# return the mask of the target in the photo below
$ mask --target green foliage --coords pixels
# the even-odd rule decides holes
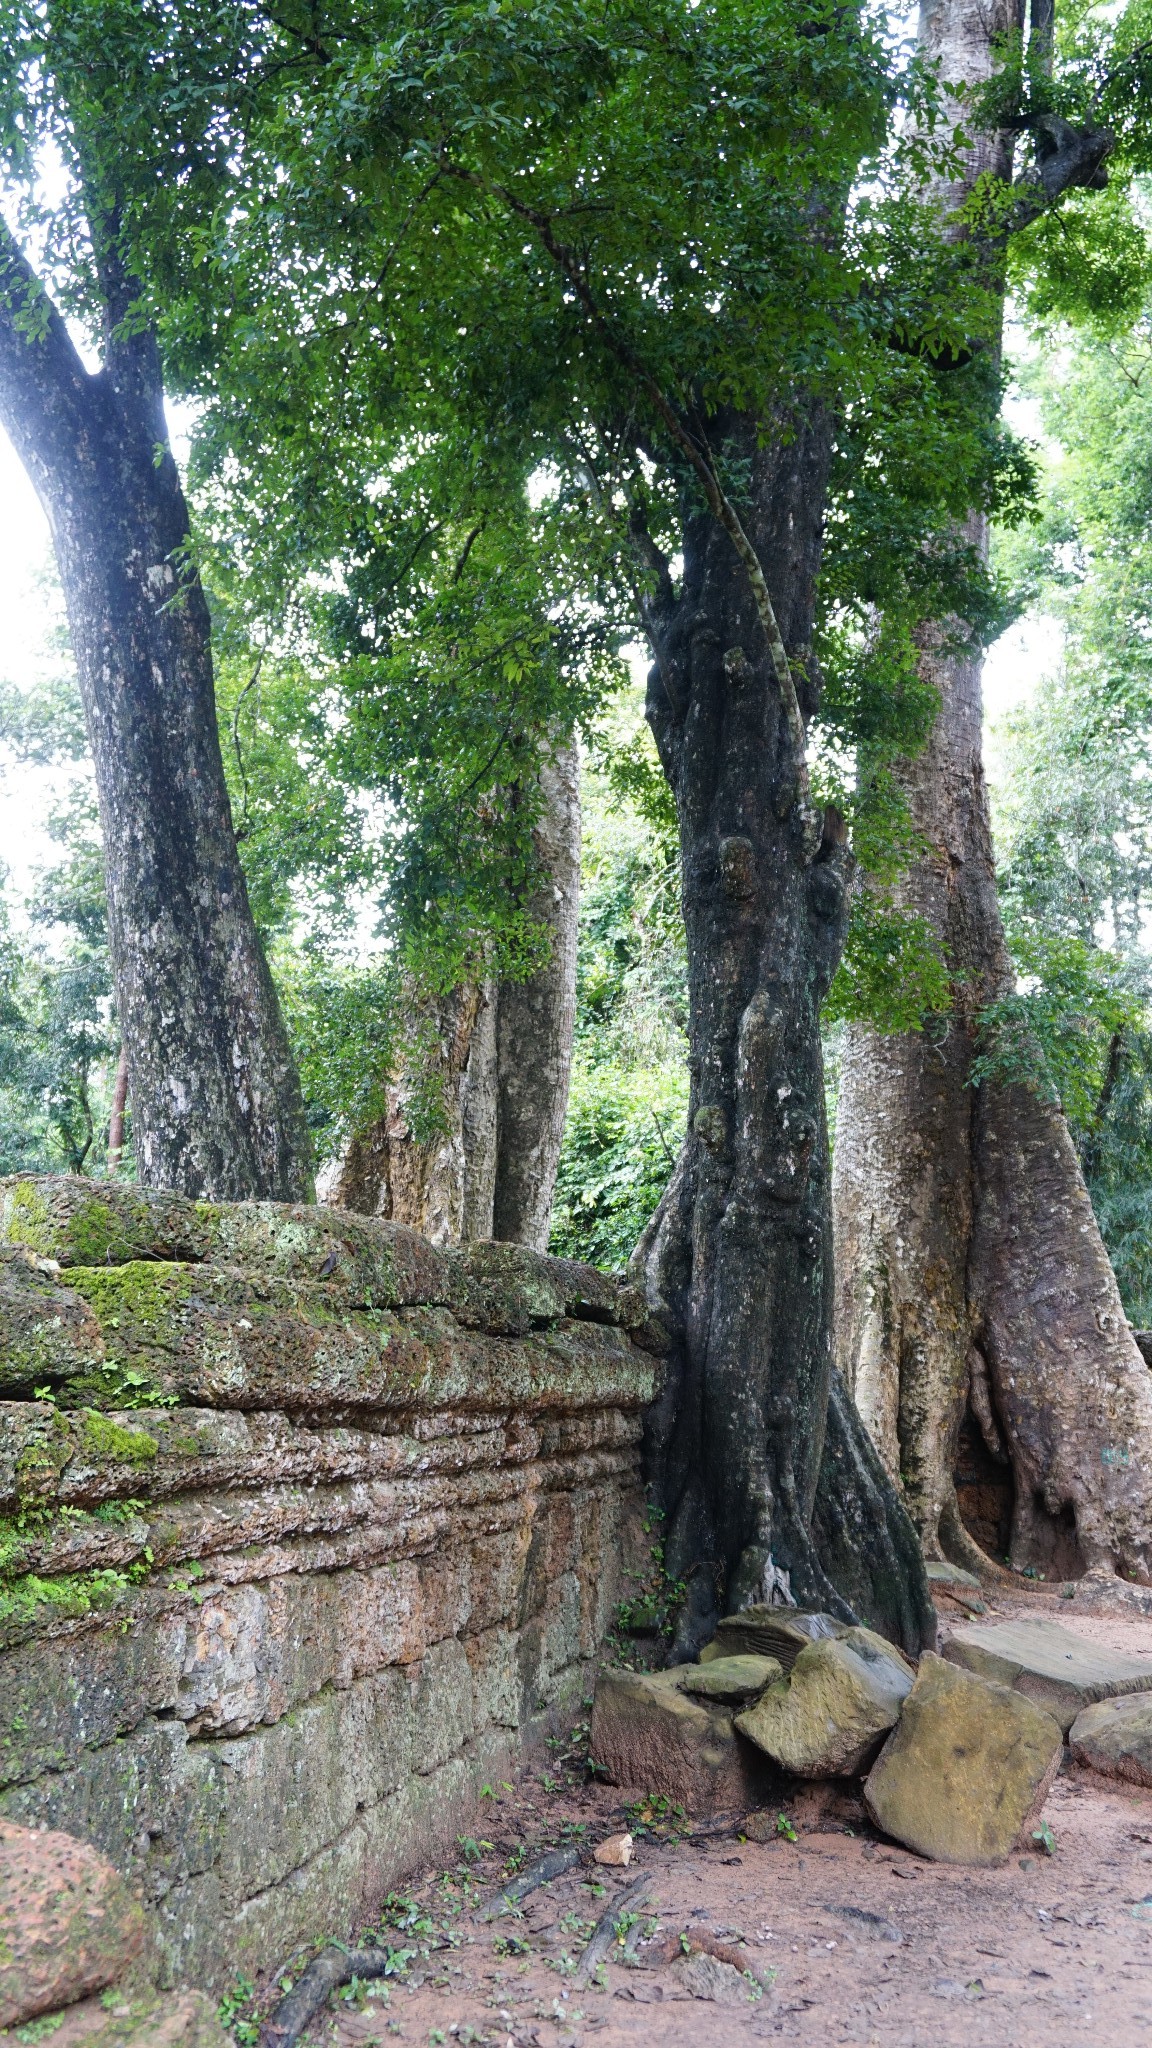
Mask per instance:
[[[558,1177],[551,1243],[555,1251],[619,1270],[624,1267],[669,1178],[685,1133],[688,1107],[686,966],[679,908],[679,866],[674,822],[649,739],[635,708],[622,706],[585,772],[583,787],[584,830],[577,985],[577,1027],[569,1105]]]
[[[951,988],[947,965],[932,927],[919,914],[902,909],[870,885],[854,891],[844,952],[822,1013],[825,1022],[866,1021],[882,1032],[920,1031],[932,1015],[946,1012],[951,1006]]]

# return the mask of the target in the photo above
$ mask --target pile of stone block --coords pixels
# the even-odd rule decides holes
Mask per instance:
[[[957,1632],[940,1656],[926,1651],[915,1668],[896,1648],[867,1628],[846,1626],[827,1615],[755,1606],[723,1621],[697,1662],[656,1672],[604,1671],[597,1686],[592,1732],[595,1761],[614,1782],[673,1798],[694,1814],[745,1810],[780,1800],[796,1780],[860,1779],[867,1811],[880,1831],[925,1857],[954,1864],[995,1865],[1030,1837],[1069,1740],[1073,1755],[1100,1770],[1152,1785],[1152,1662],[1102,1652],[1065,1628],[1042,1620],[987,1625]]]

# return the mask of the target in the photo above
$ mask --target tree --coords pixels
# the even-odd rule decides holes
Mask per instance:
[[[154,327],[142,304],[117,156],[117,29],[113,12],[67,5],[3,9],[4,147],[10,198],[23,196],[28,235],[46,240],[46,277],[56,273],[58,304],[7,224],[0,222],[0,416],[48,513],[68,614],[100,804],[117,1012],[128,1057],[136,1157],[143,1181],[200,1195],[301,1197],[310,1187],[309,1151],[301,1098],[271,979],[253,922],[223,775],[216,721],[208,608],[191,555],[188,513],[167,436],[161,363]],[[57,150],[68,175],[68,198],[47,220],[34,204],[42,150]],[[87,370],[60,304],[100,341],[100,368]]]
[[[855,1027],[844,1048],[837,1127],[837,1355],[890,1470],[898,1472],[927,1553],[989,1569],[959,1517],[952,1469],[966,1405],[991,1454],[1015,1475],[1012,1564],[1062,1574],[1089,1567],[1152,1575],[1152,1387],[1130,1334],[1059,1101],[1015,1070],[977,1059],[982,1014],[1011,995],[1013,976],[997,905],[981,750],[979,634],[970,621],[925,625],[923,668],[941,695],[929,746],[902,778],[923,851],[910,863],[900,896],[937,933],[954,985],[949,1013],[895,1042]],[[1063,194],[1099,190],[1108,159],[1139,163],[1148,88],[1136,16],[1123,19],[1106,54],[1091,18],[1054,71],[1051,9],[1033,7],[1031,37],[1023,46],[1015,4],[980,11],[942,0],[921,13],[921,47],[953,89],[961,164],[936,195],[994,294],[1004,293],[1006,238],[1031,228],[1033,262],[1056,251],[1066,270],[1091,234],[1090,200],[1072,201],[1061,234],[1050,211]],[[1131,257],[1131,235],[1113,205],[1102,217],[1101,247]],[[996,347],[983,353],[989,418],[997,404]],[[968,518],[973,546],[987,550],[987,512],[977,504]],[[1013,180],[1013,147],[1022,135],[1031,151]],[[1079,265],[1081,295],[1092,266]]]
[[[581,825],[578,746],[571,737],[559,747],[544,745],[537,778],[540,802],[533,835],[539,873],[525,895],[522,910],[542,940],[547,957],[524,978],[470,980],[445,992],[423,993],[414,977],[408,983],[406,1047],[391,1054],[394,1066],[385,1083],[387,1107],[372,1123],[353,1132],[334,1172],[325,1179],[325,1198],[355,1211],[382,1215],[420,1230],[438,1244],[492,1238],[547,1249],[569,1086],[575,1011]],[[431,1088],[436,1098],[430,1117],[425,1100]]]
[[[1152,764],[1147,620],[1152,609],[1145,545],[1152,424],[1148,412],[1149,327],[1143,302],[1131,310],[1113,299],[1077,331],[1046,321],[1045,346],[1025,368],[1026,386],[1042,403],[1046,432],[1057,448],[1047,481],[1043,520],[1020,545],[1006,549],[1007,567],[1063,625],[1061,666],[1011,719],[1006,736],[1006,774],[997,809],[1001,902],[1012,960],[1026,980],[989,1018],[989,1052],[999,1066],[1010,1058],[1061,1100],[1129,1319],[1137,1329],[1152,1325],[1152,1186],[1147,918],[1152,886]],[[1137,294],[1147,289],[1140,265],[1132,280]]]
[[[878,765],[872,790],[850,802],[858,837],[885,807],[884,754],[923,729],[926,695],[916,679],[909,627],[980,574],[953,526],[976,489],[997,503],[1021,489],[1020,466],[940,365],[979,325],[978,297],[881,160],[896,84],[887,52],[855,9],[718,3],[688,12],[679,7],[335,8],[265,35],[251,60],[266,100],[250,85],[215,262],[174,292],[170,349],[205,347],[204,290],[227,278],[230,310],[210,329],[207,445],[221,454],[213,479],[234,505],[283,507],[294,546],[315,518],[306,447],[336,417],[350,504],[393,507],[417,448],[463,505],[481,470],[499,479],[505,505],[542,469],[555,481],[554,562],[615,621],[641,619],[654,653],[648,713],[677,813],[689,962],[690,1128],[673,1186],[642,1249],[641,1269],[678,1342],[649,1450],[673,1571],[691,1580],[680,1645],[699,1641],[717,1611],[789,1582],[798,1598],[866,1612],[913,1645],[931,1623],[913,1533],[829,1365],[829,1195],[817,1016],[841,950],[849,858],[842,815],[814,795],[808,726],[818,719],[833,751],[819,794],[843,793],[837,759],[866,733]],[[273,402],[292,443],[271,432],[268,367],[286,331],[303,337]],[[392,628],[363,672],[378,703],[402,635]],[[478,718],[481,693],[456,689],[452,719]],[[850,197],[866,161],[883,197]],[[923,158],[932,147],[914,130],[902,146]]]

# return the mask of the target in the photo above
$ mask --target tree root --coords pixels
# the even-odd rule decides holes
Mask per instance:
[[[503,1888],[498,1897],[482,1916],[488,1921],[517,1910],[523,1899],[540,1886],[571,1869],[582,1859],[583,1849],[577,1845],[569,1845],[562,1848],[553,1848],[539,1857]]]
[[[812,1523],[812,1536],[823,1567],[845,1601],[861,1618],[913,1656],[936,1642],[936,1624],[919,1539],[838,1372],[833,1370],[829,1398],[826,1433]]]
[[[636,1879],[612,1900],[599,1919],[581,1957],[580,1976],[588,1982],[597,1967],[605,1958],[616,1937],[616,1931],[622,1914],[649,1890],[653,1881],[651,1874],[644,1874]]]
[[[385,1976],[393,1966],[391,1952],[385,1948],[350,1950],[338,1944],[329,1944],[319,1952],[263,2025],[259,2039],[259,2048],[293,2048],[333,1991],[357,1978],[367,1980]]]

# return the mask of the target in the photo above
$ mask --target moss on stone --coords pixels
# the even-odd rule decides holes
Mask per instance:
[[[87,1410],[82,1419],[83,1440],[90,1452],[100,1458],[139,1466],[148,1463],[158,1455],[158,1441],[142,1430],[125,1429],[97,1410]]]
[[[107,1568],[86,1573],[46,1579],[29,1572],[6,1580],[0,1575],[0,1648],[8,1646],[51,1621],[77,1619],[112,1606],[118,1597],[130,1589],[133,1579],[129,1574]]]
[[[5,1242],[26,1246],[42,1256],[52,1256],[54,1233],[49,1207],[34,1181],[17,1181],[7,1189],[0,1214],[0,1232]]]
[[[104,1331],[120,1329],[126,1318],[148,1327],[165,1322],[174,1307],[190,1297],[194,1268],[179,1262],[138,1260],[115,1266],[75,1267],[68,1274],[69,1285],[86,1300]]]

